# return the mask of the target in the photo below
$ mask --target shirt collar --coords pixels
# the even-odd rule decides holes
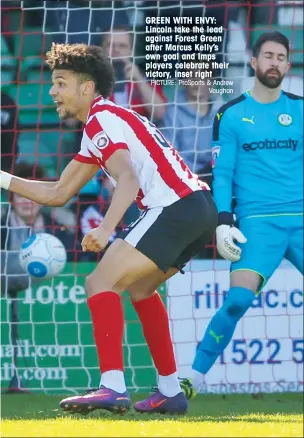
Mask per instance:
[[[101,94],[97,96],[91,103],[90,109],[92,109],[95,104],[100,100],[104,98],[103,97]]]

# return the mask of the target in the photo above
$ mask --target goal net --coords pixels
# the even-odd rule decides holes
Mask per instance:
[[[117,82],[112,98],[119,104],[129,107],[152,120],[176,146],[188,163],[202,178],[210,182],[212,114],[224,102],[235,97],[252,86],[252,73],[249,63],[252,44],[264,30],[278,29],[290,39],[292,67],[283,84],[284,90],[299,94],[303,92],[303,18],[301,1],[142,1],[2,1],[1,68],[2,97],[1,110],[2,138],[2,168],[13,173],[31,170],[32,174],[25,176],[40,179],[56,179],[79,148],[82,128],[74,119],[61,124],[49,94],[51,75],[42,61],[52,42],[83,42],[91,44],[103,44],[115,63]],[[16,198],[1,192],[1,377],[3,389],[53,393],[76,393],[98,385],[100,376],[84,286],[85,277],[95,268],[98,258],[93,255],[85,258],[79,249],[82,236],[102,219],[111,197],[111,190],[102,174],[98,174],[66,207],[59,209],[41,209],[32,228],[28,219],[36,207],[27,205],[18,210]],[[301,391],[303,387],[303,288],[300,274],[284,261],[238,326],[232,342],[207,376],[202,391],[218,393],[243,392]],[[220,306],[229,288],[229,264],[217,257],[214,245],[210,244],[186,268],[184,275],[179,274],[159,289],[168,310],[180,377],[189,377],[196,347],[214,313]],[[55,233],[66,245],[69,256],[65,270],[56,278],[36,284],[22,274],[18,265],[18,248],[33,230]],[[149,390],[156,382],[157,377],[136,315],[125,294],[124,301],[125,315],[124,354],[127,386],[132,390]],[[179,61],[190,61],[193,51],[198,62],[201,54],[215,53],[216,66],[205,70],[211,71],[214,91],[198,104],[199,77],[190,85],[178,83],[175,76]],[[154,37],[171,37],[166,19],[175,17],[178,29],[173,29],[174,35],[193,37],[193,22],[198,17],[198,27],[210,24],[209,36],[218,36],[217,49],[204,42],[204,47],[196,49],[190,41],[191,49],[167,47],[164,39]],[[159,64],[172,62],[168,77],[153,76]],[[132,206],[123,219],[126,224],[138,214]],[[140,82],[151,85],[148,100]],[[192,107],[184,99],[186,90],[192,97]],[[127,76],[126,61],[130,62],[134,72]]]

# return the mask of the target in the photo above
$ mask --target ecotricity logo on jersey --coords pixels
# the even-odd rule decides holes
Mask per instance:
[[[293,119],[291,115],[287,114],[281,114],[278,116],[278,120],[281,125],[287,127],[291,125],[293,121]]]
[[[298,140],[294,140],[290,138],[286,140],[277,140],[275,139],[271,140],[267,139],[259,141],[248,143],[244,143],[242,148],[246,151],[252,151],[261,150],[268,149],[266,150],[273,149],[290,149],[293,151],[295,151],[298,144]]]

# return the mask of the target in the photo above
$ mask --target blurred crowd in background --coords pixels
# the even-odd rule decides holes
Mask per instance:
[[[112,59],[115,68],[117,82],[111,99],[118,104],[130,108],[147,117],[157,125],[178,150],[190,168],[209,184],[211,180],[211,143],[213,119],[219,107],[226,101],[235,97],[252,86],[253,74],[249,64],[252,44],[264,30],[278,29],[290,38],[292,69],[282,86],[288,91],[298,94],[303,92],[302,72],[303,66],[303,15],[301,2],[261,1],[160,1],[41,1],[27,0],[22,2],[16,1],[2,1],[1,68],[1,117],[2,169],[27,178],[55,180],[80,147],[82,127],[78,121],[70,120],[60,123],[55,108],[49,95],[51,73],[44,63],[44,55],[53,42],[87,43],[103,46],[105,51]],[[213,71],[213,78],[233,79],[233,94],[209,94],[209,87],[204,85],[186,86],[152,86],[145,76],[145,19],[149,16],[216,16],[217,24],[224,27],[223,42],[220,46],[217,60],[230,62],[229,69],[222,71]],[[68,251],[70,261],[94,260],[101,255],[81,253],[80,244],[82,237],[102,220],[114,190],[101,170],[68,205],[59,209],[48,209],[16,196],[8,197],[7,193],[1,193],[3,204],[1,222],[2,250],[16,251],[32,229],[55,233],[64,243]],[[128,210],[121,225],[136,219],[139,211],[134,203]],[[203,249],[199,257],[215,258],[214,248],[210,245],[209,249]],[[4,268],[10,263],[5,259],[2,263],[2,273]]]

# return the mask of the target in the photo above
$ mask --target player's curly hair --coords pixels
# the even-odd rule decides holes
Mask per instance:
[[[115,79],[114,69],[108,57],[104,53],[102,48],[98,46],[89,46],[85,44],[59,44],[53,43],[50,51],[47,52],[46,57],[46,62],[51,70],[58,69],[70,70],[83,77],[83,80],[92,80],[95,84],[96,91],[101,94],[106,98],[110,96],[114,87]]]

